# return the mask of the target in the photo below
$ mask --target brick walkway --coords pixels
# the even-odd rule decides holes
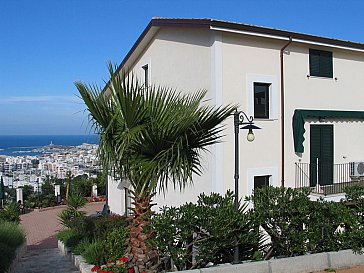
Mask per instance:
[[[27,250],[38,249],[42,249],[57,248],[57,240],[55,236],[57,232],[61,230],[62,228],[58,221],[57,216],[60,212],[66,208],[66,206],[62,206],[48,209],[41,211],[33,211],[29,213],[21,215],[21,224],[25,231],[27,236]],[[88,203],[82,210],[86,211],[89,214],[91,214],[102,210],[103,203]]]
[[[67,207],[65,206],[61,206],[40,211],[35,211],[22,215],[21,216],[21,224],[26,233],[27,239],[27,250],[25,255],[20,260],[14,269],[14,273],[74,273],[79,272],[74,266],[68,257],[64,257],[57,248],[57,244],[56,233],[62,229],[62,226],[58,223],[57,215]],[[103,203],[89,203],[82,210],[86,211],[90,215],[102,210]]]

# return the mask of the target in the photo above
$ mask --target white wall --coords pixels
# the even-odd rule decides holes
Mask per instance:
[[[259,80],[271,82],[271,114],[268,120],[256,119],[255,124],[263,129],[254,131],[256,137],[253,143],[246,142],[246,131],[240,130],[240,181],[239,192],[240,196],[250,194],[253,186],[254,173],[271,175],[272,185],[281,185],[281,175],[280,72],[280,49],[288,42],[284,40],[277,40],[232,33],[195,29],[162,28],[156,34],[147,47],[131,67],[141,78],[143,74],[142,66],[148,63],[150,83],[175,88],[184,92],[193,92],[200,89],[208,89],[209,103],[217,105],[237,104],[239,109],[252,114],[251,90],[252,82]],[[293,42],[286,50],[284,56],[285,92],[285,185],[294,187],[294,162],[309,162],[309,122],[305,124],[305,152],[301,155],[295,154],[293,145],[292,118],[295,109],[362,110],[364,95],[361,78],[364,73],[364,53],[298,43]],[[212,191],[223,193],[234,187],[234,156],[233,119],[229,118],[225,123],[223,143],[210,148],[211,154],[203,154],[205,170],[202,177],[196,177],[194,185],[181,192],[169,189],[165,196],[161,194],[156,197],[159,206],[165,205],[176,206],[189,201],[195,201],[200,192],[208,193]],[[363,122],[328,120],[324,123],[334,124],[334,151],[335,163],[342,163],[355,160],[364,160],[360,148],[364,133]],[[309,73],[309,48],[333,51],[334,63],[334,76],[338,80],[313,77],[306,77]],[[120,199],[121,193],[116,194],[118,187],[112,186],[110,196],[118,195]],[[121,210],[120,200],[110,205]]]
[[[364,100],[364,94],[360,75],[364,75],[364,53],[333,48],[293,43],[287,48],[288,52],[285,56],[285,98],[286,102],[285,107],[286,122],[285,127],[286,151],[285,155],[286,159],[286,165],[285,163],[287,185],[294,187],[294,163],[299,161],[309,163],[310,153],[310,124],[333,124],[334,128],[334,163],[346,163],[352,161],[360,160],[363,156],[360,142],[364,135],[364,130],[363,121],[331,119],[327,119],[320,123],[318,119],[305,122],[305,130],[304,153],[300,155],[295,154],[293,142],[292,119],[295,109],[332,110],[363,111],[362,103]],[[333,52],[333,79],[316,77],[307,77],[309,74],[309,57],[308,53],[310,48],[331,51]]]

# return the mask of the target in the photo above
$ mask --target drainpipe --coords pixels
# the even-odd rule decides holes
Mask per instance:
[[[285,114],[284,103],[284,50],[289,46],[292,41],[292,37],[289,37],[289,41],[281,48],[280,53],[280,68],[281,96],[281,186],[284,187],[284,182],[285,170],[284,166],[285,162],[285,154],[284,156],[285,150],[285,141],[284,137],[285,131],[284,127],[285,125],[284,119],[285,117],[284,112]]]

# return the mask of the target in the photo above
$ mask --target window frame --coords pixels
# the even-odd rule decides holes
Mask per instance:
[[[258,188],[267,187],[265,186],[270,186],[271,182],[272,175],[257,175],[255,176],[254,177],[254,183],[253,181],[254,185],[253,186],[254,190]],[[264,178],[265,182],[264,180],[265,184],[264,185],[256,186],[256,178]]]
[[[253,89],[254,95],[253,93],[254,99],[254,118],[259,119],[270,119],[270,107],[271,93],[270,91],[271,87],[271,83],[255,82],[253,84]],[[256,87],[258,87],[258,86],[266,88],[264,91],[264,94],[266,101],[264,104],[264,110],[264,114],[258,116],[257,113],[257,105],[256,100],[258,99],[255,95],[259,92],[256,92]],[[263,105],[263,104],[259,104],[259,105]]]
[[[253,194],[254,186],[254,177],[257,176],[262,176],[269,175],[270,177],[270,186],[277,187],[281,186],[280,185],[279,168],[279,166],[274,166],[276,167],[271,167],[251,168],[247,168],[247,179],[246,188],[247,196],[249,196]]]
[[[246,106],[248,116],[254,116],[254,83],[261,83],[270,84],[269,93],[269,118],[256,118],[257,120],[268,121],[278,120],[279,116],[280,107],[279,96],[279,85],[278,76],[276,75],[249,74],[246,74],[246,88],[247,108]]]

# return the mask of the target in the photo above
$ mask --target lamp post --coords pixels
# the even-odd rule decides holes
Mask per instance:
[[[249,130],[247,136],[247,140],[250,142],[254,141],[255,137],[252,129],[262,129],[254,125],[253,120],[254,120],[253,116],[248,117],[248,116],[245,112],[236,110],[233,115],[234,115],[234,124],[235,146],[235,167],[234,178],[235,182],[234,197],[234,206],[236,211],[239,211],[239,154],[239,129],[244,129]],[[236,264],[240,262],[239,257],[239,250],[238,239],[239,238],[235,237],[236,243],[234,254],[233,263]],[[239,127],[240,125],[246,125],[240,128]]]

